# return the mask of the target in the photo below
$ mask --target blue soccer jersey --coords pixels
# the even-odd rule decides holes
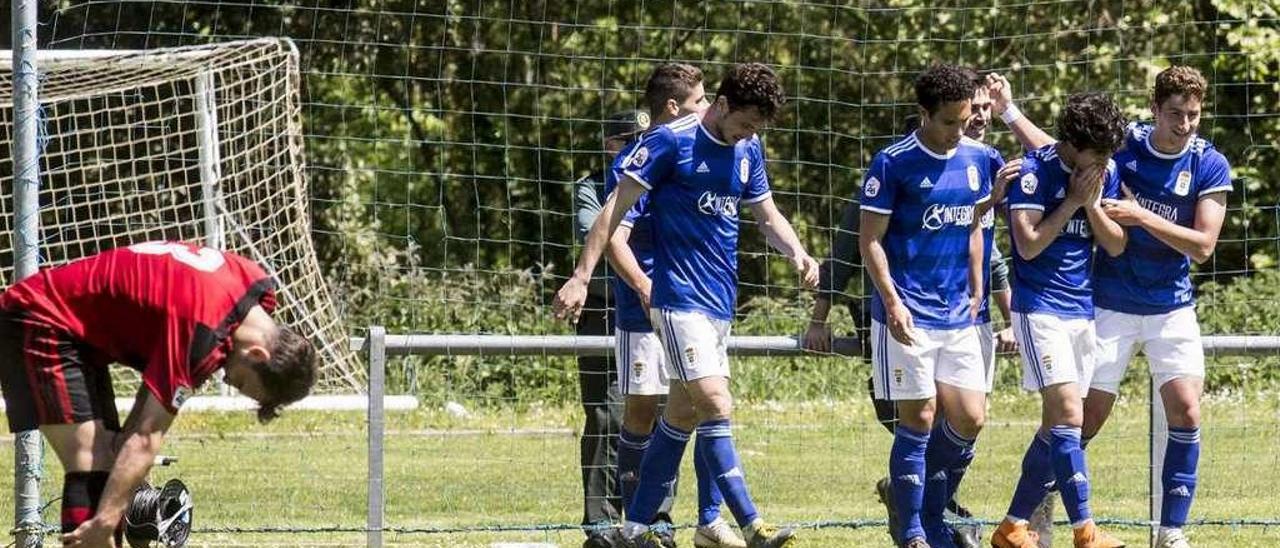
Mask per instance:
[[[1024,259],[1017,251],[1017,241],[1013,238],[1013,283],[1012,310],[1021,313],[1041,313],[1063,318],[1094,318],[1091,277],[1094,252],[1094,238],[1084,208],[1078,208],[1055,239],[1032,260]],[[1037,210],[1048,216],[1063,204],[1067,194],[1072,171],[1057,154],[1056,145],[1049,145],[1026,153],[1018,182],[1010,185],[1008,204],[1011,213],[1016,210]],[[1120,195],[1119,182],[1114,162],[1108,161],[1102,189],[1102,198],[1115,198]]]
[[[990,199],[991,183],[1003,161],[995,150],[975,140],[963,138],[959,146],[946,154],[937,154],[927,149],[913,134],[877,153],[864,179],[861,202],[861,210],[890,216],[889,225],[881,241],[895,288],[918,326],[931,329],[955,329],[973,324],[967,312],[970,289],[968,282],[969,237],[976,205]],[[883,297],[876,290],[872,297],[872,318],[879,322],[886,323]]]
[[[1186,227],[1194,227],[1196,206],[1199,200],[1209,194],[1232,191],[1229,163],[1207,140],[1197,136],[1190,139],[1185,149],[1177,154],[1164,154],[1155,149],[1149,141],[1155,126],[1149,124],[1132,124],[1124,148],[1115,155],[1122,183],[1133,193],[1141,206],[1174,223]],[[1097,306],[1124,313],[1146,315],[1164,313],[1194,304],[1194,290],[1190,277],[1190,259],[1139,227],[1129,227],[1127,249],[1118,257],[1100,257],[1094,273],[1096,285],[1094,301]]]
[[[977,323],[984,324],[991,322],[990,306],[991,302],[991,265],[993,256],[996,252],[994,244],[995,234],[995,207],[990,207],[980,220],[982,227],[984,241],[983,276],[984,285],[983,292],[983,297],[978,314]],[[993,158],[997,163],[992,176],[994,181],[994,174],[1004,163],[1002,158],[997,155]]]
[[[628,243],[632,253],[645,275],[653,278],[654,255],[651,222],[647,210],[648,194],[640,196],[631,209],[626,212],[620,224],[630,228]],[[618,275],[613,276],[615,307],[615,323],[620,329],[632,332],[649,332],[653,330],[638,294]],[[625,147],[619,154],[610,169],[606,171],[604,192],[607,197],[616,187],[623,161],[631,154],[639,144],[638,140]]]
[[[756,136],[729,145],[710,135],[702,125],[698,115],[690,115],[650,131],[621,164],[623,173],[649,189],[647,208],[651,218],[655,257],[653,281],[652,306],[664,309],[701,312],[714,319],[732,320],[736,303],[739,205],[758,203],[770,197],[762,145]]]

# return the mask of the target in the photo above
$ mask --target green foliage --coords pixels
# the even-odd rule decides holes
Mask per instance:
[[[1275,246],[1257,244],[1280,238],[1280,187],[1273,181],[1280,138],[1280,35],[1274,3],[1234,0],[1183,2],[1064,0],[1015,4],[887,2],[877,6],[731,0],[704,2],[464,2],[457,0],[350,0],[325,7],[273,0],[248,3],[62,0],[45,5],[43,45],[62,48],[139,48],[193,44],[256,36],[289,36],[298,44],[303,70],[303,107],[316,248],[352,329],[378,323],[397,331],[548,334],[568,331],[548,319],[544,302],[574,258],[571,181],[602,166],[600,120],[609,112],[638,105],[647,71],[660,60],[685,60],[704,68],[710,93],[727,63],[759,59],[778,68],[791,100],[764,136],[775,198],[814,255],[827,254],[835,225],[874,152],[896,138],[905,117],[913,112],[912,77],[935,61],[958,62],[1006,74],[1027,117],[1048,127],[1067,93],[1096,89],[1111,91],[1134,118],[1149,117],[1147,94],[1156,71],[1174,62],[1198,66],[1213,83],[1201,131],[1227,155],[1240,178],[1216,257],[1200,274],[1214,283],[1205,290],[1211,299],[1233,279],[1269,273],[1278,260]],[[482,357],[406,361],[393,380],[417,391],[470,390],[496,401],[525,400],[525,393],[562,400],[572,397],[572,361]],[[807,310],[789,266],[767,251],[762,237],[748,227],[741,242],[742,312],[737,333],[799,334]],[[787,391],[814,397],[856,392],[857,360],[740,359],[738,382],[765,400]],[[1257,297],[1236,308],[1240,318],[1202,307],[1207,330],[1264,330],[1262,310],[1279,302],[1261,283],[1248,286]],[[994,140],[1010,156],[1018,149],[1006,132]],[[1212,382],[1239,382],[1236,369]]]

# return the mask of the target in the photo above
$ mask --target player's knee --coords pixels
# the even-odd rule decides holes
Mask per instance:
[[[731,396],[727,393],[718,393],[714,394],[709,394],[703,401],[704,405],[700,406],[697,410],[697,416],[698,422],[703,422],[711,420],[727,420],[731,418],[733,409],[733,401]]]
[[[674,409],[669,405],[664,412],[663,417],[667,424],[684,431],[692,431],[699,422],[698,415],[693,408],[681,409]]]
[[[623,415],[623,425],[630,432],[639,433],[651,431],[658,414],[659,398],[655,396],[649,397],[643,396],[641,397],[628,397]]]
[[[931,430],[934,423],[936,411],[936,404],[931,400],[926,401],[916,402],[899,401],[897,405],[900,424],[919,432],[926,432]]]
[[[1062,402],[1051,409],[1046,409],[1045,416],[1047,420],[1046,427],[1059,426],[1082,427],[1084,418],[1083,405],[1077,401]]]
[[[947,414],[946,420],[957,433],[967,438],[975,438],[981,431],[985,424],[986,417],[984,409],[976,409],[966,413]]]
[[[1188,402],[1177,402],[1181,405],[1171,406],[1166,410],[1166,414],[1169,425],[1178,428],[1198,428],[1201,422],[1200,402],[1193,400]]]

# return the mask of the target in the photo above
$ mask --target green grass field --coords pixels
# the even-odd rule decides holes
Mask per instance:
[[[227,532],[241,529],[358,528],[364,524],[366,448],[361,414],[293,413],[264,428],[246,415],[192,414],[179,418],[164,452],[181,458],[176,466],[154,472],[156,481],[178,475],[192,488],[197,501],[196,546],[363,546],[362,533],[330,532]],[[521,411],[487,411],[468,419],[454,419],[435,409],[389,415],[386,446],[388,526],[401,529],[568,525],[578,522],[581,513],[577,447],[580,422],[576,408],[534,408]],[[743,403],[738,411],[736,438],[756,501],[769,520],[790,523],[852,522],[883,519],[883,511],[873,495],[875,481],[885,472],[890,436],[874,423],[866,401],[795,404]],[[1280,407],[1274,394],[1243,399],[1213,398],[1205,404],[1204,453],[1195,520],[1280,519]],[[1147,514],[1147,407],[1139,402],[1125,402],[1118,410],[1116,419],[1090,449],[1096,515],[1103,518],[1144,519]],[[976,461],[959,498],[984,520],[1002,517],[1037,410],[1033,397],[1008,394],[995,399]],[[580,545],[582,534],[574,530],[449,533],[388,533],[387,544],[410,546],[487,546],[495,542],[546,542],[568,547]],[[1199,547],[1280,546],[1280,526],[1202,526],[1192,529],[1192,539]],[[804,547],[888,546],[882,527],[836,527],[804,529]],[[692,521],[694,500],[692,472],[686,464],[676,519]],[[1146,546],[1144,527],[1118,527],[1118,535],[1137,546]],[[46,458],[47,494],[59,485],[60,469]],[[0,459],[11,463],[12,443],[0,444]],[[0,515],[12,515],[8,496],[0,498]],[[11,474],[0,476],[0,490],[11,491]],[[682,545],[691,546],[690,530],[681,530]],[[56,522],[56,502],[45,519]],[[1060,529],[1060,546],[1068,533]]]

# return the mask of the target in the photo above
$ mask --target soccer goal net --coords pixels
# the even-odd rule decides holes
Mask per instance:
[[[235,251],[262,263],[279,281],[280,312],[285,321],[312,335],[320,346],[322,389],[359,389],[364,372],[358,367],[317,263],[310,232],[310,204],[304,164],[298,56],[290,40],[266,39],[206,46],[135,51],[48,50],[39,56],[38,129],[40,184],[40,258],[43,265],[56,265],[112,248],[151,240],[184,240]],[[5,283],[12,282],[13,164],[10,155],[0,155],[0,262]],[[10,150],[13,138],[13,94],[11,56],[0,60],[0,149]]]

